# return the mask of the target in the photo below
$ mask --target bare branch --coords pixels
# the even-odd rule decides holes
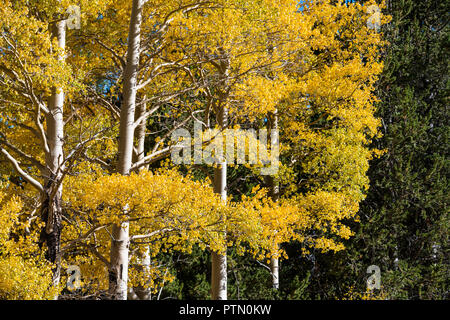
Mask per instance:
[[[38,160],[30,155],[24,152],[20,149],[11,143],[3,137],[4,138],[0,138],[0,144],[2,144],[6,146],[18,154],[22,157],[29,161],[38,167],[39,170],[43,171],[45,170],[45,166]]]
[[[17,160],[13,157],[3,148],[0,148],[1,151],[6,157],[20,175],[28,182],[42,193],[44,192],[44,189],[42,185],[36,180],[23,170],[20,166]]]
[[[156,235],[161,233],[173,231],[175,229],[169,228],[162,228],[164,229],[157,230],[147,234],[143,235],[137,235],[130,237],[130,241],[142,239],[148,238]]]

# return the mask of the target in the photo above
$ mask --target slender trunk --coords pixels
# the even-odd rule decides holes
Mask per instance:
[[[58,285],[60,280],[61,256],[60,245],[60,241],[62,225],[62,209],[61,202],[63,186],[61,181],[62,177],[61,166],[64,160],[63,148],[64,128],[63,110],[64,100],[64,93],[62,88],[52,88],[52,94],[48,102],[49,113],[46,116],[46,133],[49,150],[45,156],[46,169],[44,173],[45,179],[41,210],[41,216],[45,224],[41,234],[40,243],[46,242],[47,250],[46,256],[49,261],[55,264],[53,271],[53,285]],[[57,39],[59,48],[65,49],[65,29],[66,23],[64,20],[56,23],[51,26],[52,37]],[[57,60],[65,61],[65,55],[60,55]]]
[[[144,276],[146,279],[151,276],[150,275],[151,260],[150,253],[150,247],[147,247],[142,257],[138,258],[140,263],[139,267],[144,274]],[[133,289],[133,290],[137,297],[141,300],[151,300],[151,288],[147,288],[142,286],[138,286],[134,288]]]
[[[270,269],[271,269],[272,277],[273,288],[277,290],[279,289],[279,259],[277,258],[271,258]]]
[[[222,255],[212,251],[211,256],[212,264],[211,287],[213,300],[227,300],[227,258],[226,253]],[[220,195],[223,201],[227,202],[227,164],[225,156],[219,166],[214,169],[214,192]],[[228,119],[227,109],[223,108],[219,117],[219,124],[222,128],[226,128]]]
[[[212,279],[211,283],[212,293],[212,300],[227,300],[227,257],[225,253],[225,255],[221,255],[215,252],[211,252],[212,268]]]
[[[218,99],[219,105],[216,111],[218,111],[217,119],[218,123],[222,130],[226,129],[228,126],[228,112],[227,103],[229,91],[228,80],[229,82],[230,62],[229,57],[223,48],[218,48],[218,51],[221,55],[218,71],[220,76],[220,81],[218,93]],[[213,300],[227,300],[227,260],[226,251],[222,256],[216,252],[212,252],[211,257],[212,264],[211,277],[211,294]],[[214,192],[220,194],[223,201],[227,202],[227,165],[225,153],[224,152],[222,161],[214,170]],[[226,230],[223,230],[224,235],[222,236],[226,237]]]
[[[114,225],[112,229],[112,238],[110,257],[109,282],[109,292],[114,300],[127,300],[128,265],[129,239],[129,222],[125,222],[120,225]]]
[[[121,174],[128,175],[132,164],[135,113],[137,77],[139,62],[140,38],[142,15],[144,0],[133,0],[130,21],[128,40],[127,57],[127,63],[124,71],[123,86],[123,102],[121,107],[119,136],[119,159],[117,167],[117,171]],[[120,225],[114,225],[112,229],[112,241],[110,255],[109,284],[109,292],[115,300],[127,300],[128,267],[129,245],[129,222],[125,221]],[[123,212],[126,213],[126,207]]]
[[[270,267],[271,272],[272,276],[272,280],[273,288],[277,290],[279,289],[279,259],[277,258],[271,258]],[[278,201],[279,195],[279,187],[273,176],[267,176],[266,179],[266,184],[269,190],[269,195],[272,199],[274,202]]]
[[[133,158],[135,162],[142,160],[144,158],[145,148],[146,120],[145,120],[136,127],[135,135],[136,143],[136,152]],[[148,279],[150,276],[151,259],[150,254],[150,247],[148,246],[142,256],[138,257],[139,266],[136,267],[144,274],[144,278]],[[139,285],[132,290],[135,295],[134,299],[145,300],[151,300],[151,288],[147,288]],[[139,119],[146,111],[146,105],[144,101],[136,107],[136,111],[135,120]],[[145,101],[146,98],[145,95],[143,99]]]
[[[145,145],[146,125],[146,121],[144,120],[137,126],[134,135],[135,133],[136,147],[136,152],[134,153],[133,160],[135,162],[139,161],[143,159],[145,154]],[[136,108],[135,116],[135,120],[137,120],[146,112],[147,108],[145,103],[140,103]],[[144,101],[146,99],[145,95],[144,97]]]
[[[212,299],[214,300],[227,300],[227,258],[226,253],[223,255],[213,252],[211,253],[212,265],[212,274],[211,279]],[[221,195],[222,200],[226,202],[227,196],[226,186],[227,180],[226,173],[227,175],[227,165],[225,159],[220,165],[220,166],[214,169],[214,192]]]
[[[119,146],[119,153],[118,172],[124,175],[129,174],[132,162],[134,131],[135,111],[137,87],[137,79],[139,64],[140,38],[142,15],[144,0],[133,0],[128,39],[127,60],[126,66],[124,71],[123,84],[123,99],[121,109],[119,135],[120,133]]]
[[[279,198],[279,187],[278,183],[273,176],[267,176],[266,179],[269,190],[269,195],[275,203]],[[271,269],[273,288],[277,290],[279,289],[279,258],[271,258],[270,269]],[[270,122],[269,120],[270,130],[278,130],[278,117],[277,110],[273,111],[275,112],[269,114]]]

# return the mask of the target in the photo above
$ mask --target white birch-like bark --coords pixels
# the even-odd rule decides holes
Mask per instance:
[[[135,130],[136,150],[133,158],[133,162],[137,162],[143,159],[145,155],[146,120],[148,118],[145,118],[137,125]],[[151,260],[150,251],[150,247],[148,246],[141,257],[138,257],[139,268],[142,273],[147,280],[150,276]],[[136,300],[151,300],[151,288],[146,288],[142,286],[134,287],[132,291],[134,294],[133,298]],[[146,112],[146,102],[145,104],[146,97],[144,96],[142,101],[136,108],[135,121],[138,121]],[[139,171],[144,169],[146,167],[140,167]]]
[[[150,276],[151,260],[150,251],[150,247],[148,246],[145,251],[142,257],[139,258],[140,267],[142,272],[144,273],[144,276],[147,280]],[[151,300],[151,288],[147,288],[140,286],[133,288],[134,293],[135,293],[139,300]]]
[[[272,276],[273,288],[277,290],[279,289],[279,259],[277,258],[271,258],[271,261],[270,265]]]
[[[227,258],[226,254],[222,255],[215,252],[211,252],[212,268],[212,282],[211,280],[212,298],[214,300],[227,300]]]
[[[212,252],[211,255],[212,266],[211,275],[211,282],[212,300],[227,300],[227,259],[226,252],[222,255],[216,252]],[[214,193],[220,194],[222,201],[227,202],[227,164],[225,156],[224,156],[219,166],[214,169]],[[222,128],[222,129],[227,127],[227,110],[224,106],[219,117],[219,124]]]
[[[270,263],[270,270],[272,277],[272,284],[274,289],[278,290],[279,288],[279,259],[277,258],[273,258],[272,256]],[[266,179],[266,183],[268,187],[269,191],[269,195],[275,203],[276,201],[277,203],[279,196],[279,187],[273,176],[267,176]]]
[[[53,285],[57,285],[60,280],[61,257],[60,238],[61,232],[62,210],[61,203],[63,187],[61,180],[62,178],[62,167],[64,160],[63,148],[64,130],[63,108],[64,106],[64,92],[62,88],[52,88],[52,94],[49,99],[48,104],[49,111],[46,115],[46,135],[48,146],[48,151],[45,155],[44,186],[41,210],[41,216],[45,223],[45,226],[41,234],[41,243],[46,241],[47,249],[47,259],[56,265],[53,271]],[[56,38],[59,48],[65,49],[66,35],[66,20],[55,22],[51,27],[52,38]],[[65,54],[58,56],[58,61],[65,61]]]
[[[147,118],[146,118],[140,122],[136,127],[135,132],[135,138],[137,142],[135,155],[133,158],[133,162],[137,162],[143,159],[145,155],[145,144],[146,128]],[[143,101],[137,106],[136,110],[135,121],[138,121],[146,112],[146,105],[145,101],[146,97],[144,95]]]
[[[271,258],[270,268],[272,276],[273,289],[279,290],[279,258]],[[269,194],[273,201],[276,202],[279,200],[279,185],[275,180],[273,176],[268,176],[267,178],[269,190]],[[276,109],[274,112],[269,115],[270,119],[270,130],[278,130],[278,114]]]
[[[227,258],[226,253],[222,255],[213,251],[211,254],[212,266],[211,287],[213,300],[227,300]],[[227,182],[227,164],[225,159],[220,165],[220,166],[214,169],[214,192],[220,194],[222,200],[226,202],[227,196],[226,186]]]
[[[129,174],[132,162],[133,148],[134,128],[137,87],[137,78],[139,65],[140,39],[143,6],[145,2],[144,0],[133,0],[128,38],[127,60],[123,78],[123,99],[121,107],[120,119],[119,140],[119,153],[118,172],[125,175]]]
[[[221,48],[217,49],[222,56],[218,68],[221,81],[219,91],[217,113],[218,111],[217,121],[223,132],[228,126],[228,110],[227,106],[228,94],[228,86],[230,62],[227,53]],[[222,256],[216,252],[211,253],[212,268],[211,273],[211,295],[213,300],[227,300],[227,260],[226,251]],[[219,165],[219,166],[214,169],[214,192],[221,195],[222,201],[227,202],[227,164],[225,154]],[[226,236],[226,230],[223,230],[225,238]]]
[[[109,292],[113,300],[127,300],[128,265],[129,241],[129,222],[125,222],[120,225],[114,225],[112,229],[112,238],[110,257],[109,282]]]
[[[126,66],[124,71],[123,84],[123,98],[120,115],[119,142],[119,159],[117,167],[117,171],[121,174],[128,175],[132,164],[133,152],[133,145],[136,97],[137,89],[137,79],[139,63],[140,39],[143,5],[144,7],[145,0],[133,0],[129,28]],[[112,241],[110,255],[109,286],[109,292],[115,300],[127,300],[127,294],[128,270],[129,246],[129,222],[123,222],[122,225],[114,225],[112,229]]]

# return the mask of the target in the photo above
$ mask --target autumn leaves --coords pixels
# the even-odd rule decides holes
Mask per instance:
[[[153,289],[174,277],[157,266],[160,254],[190,250],[195,245],[225,257],[229,245],[263,260],[282,256],[281,243],[296,240],[324,251],[343,249],[338,239],[347,239],[352,233],[342,220],[354,218],[368,182],[365,175],[368,160],[374,153],[366,145],[377,132],[378,121],[373,116],[373,85],[382,66],[378,61],[378,50],[382,44],[378,35],[366,27],[364,9],[358,4],[335,4],[330,1],[311,1],[307,10],[298,11],[296,1],[263,0],[175,1],[110,0],[106,1],[81,1],[81,28],[51,33],[57,17],[72,3],[8,1],[0,6],[2,11],[16,13],[0,17],[2,27],[0,73],[1,114],[13,127],[0,120],[3,182],[2,189],[12,199],[21,199],[23,206],[15,212],[26,221],[33,221],[29,228],[31,234],[40,233],[33,207],[37,202],[41,213],[50,208],[62,226],[61,242],[55,245],[62,264],[79,265],[87,291],[109,290],[111,297],[126,300],[128,291],[141,286]],[[219,133],[238,127],[279,133],[280,148],[272,183],[280,192],[276,199],[263,187],[269,187],[251,165],[246,170],[258,187],[243,195],[235,192],[228,181],[231,169],[225,161],[213,171],[207,164],[186,162],[182,164],[166,162],[176,146],[169,140],[178,129],[188,133],[195,127]],[[23,192],[7,182],[16,175],[29,182]],[[226,273],[226,263],[221,262],[218,271]],[[143,268],[141,262],[149,257],[152,263]],[[25,25],[22,34],[15,26],[19,22]]]

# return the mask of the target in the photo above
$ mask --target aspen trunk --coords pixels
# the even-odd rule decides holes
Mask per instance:
[[[134,162],[144,159],[145,147],[146,124],[146,120],[144,120],[138,125],[137,126],[135,132],[135,139],[137,142],[136,149],[136,153],[134,157],[133,158]],[[147,109],[146,106],[145,102],[141,102],[136,108],[136,113],[135,118],[136,122],[140,117],[144,115]],[[144,97],[144,101],[146,99],[145,95]]]
[[[223,255],[213,252],[211,254],[212,264],[211,287],[213,300],[227,300],[227,258],[226,253]],[[227,195],[226,187],[227,179],[226,175],[227,173],[227,165],[225,160],[220,165],[220,167],[214,169],[214,191],[219,194],[220,194],[223,201],[226,201]]]
[[[273,288],[277,290],[279,289],[279,259],[277,258],[271,258],[270,269],[271,267],[272,278]]]
[[[130,21],[128,38],[127,61],[124,72],[123,85],[123,99],[120,116],[119,141],[119,159],[117,167],[117,171],[121,174],[128,175],[132,164],[135,113],[137,77],[139,64],[140,38],[143,6],[145,2],[144,0],[133,0]],[[115,300],[127,300],[127,294],[128,271],[129,249],[129,222],[123,222],[122,225],[114,225],[112,229],[112,239],[110,255],[109,284],[109,292]]]
[[[53,285],[58,285],[60,280],[61,258],[60,241],[62,225],[62,208],[61,204],[62,194],[62,177],[61,166],[64,160],[63,148],[64,130],[63,108],[64,104],[64,93],[62,88],[52,88],[52,94],[49,99],[48,104],[49,112],[46,116],[46,134],[48,146],[48,151],[45,156],[46,168],[44,174],[44,190],[42,199],[41,216],[45,224],[41,234],[40,245],[45,241],[47,248],[46,258],[51,262],[55,264],[53,271]],[[51,31],[52,37],[57,39],[58,46],[65,50],[65,31],[66,23],[64,20],[56,23],[51,26]],[[58,57],[59,61],[64,61],[65,57],[63,55]]]
[[[226,253],[222,255],[212,251],[211,256],[212,264],[211,287],[213,300],[227,300],[227,258]],[[223,160],[218,167],[214,169],[214,192],[220,195],[223,201],[227,202],[227,164],[225,154]],[[227,118],[227,112],[226,108],[223,108],[219,117],[219,124],[222,128],[226,128],[228,119]]]
[[[270,267],[270,272],[271,270],[273,288],[278,290],[279,288],[279,259],[277,258],[271,258]],[[279,195],[279,187],[273,176],[267,176],[266,179],[266,184],[269,190],[269,196],[271,197],[274,202],[278,201]]]
[[[279,289],[279,258],[271,258],[270,269],[271,269],[273,288],[277,290]],[[278,182],[276,182],[273,176],[267,176],[267,183],[269,190],[269,195],[275,203],[279,200],[279,187]],[[269,114],[270,122],[269,120],[271,134],[272,130],[278,130],[278,117],[277,110],[273,111],[275,112]]]
[[[228,110],[227,106],[228,94],[228,87],[230,63],[228,54],[222,48],[218,48],[219,53],[222,55],[218,69],[221,81],[219,85],[218,98],[219,105],[216,111],[217,113],[217,121],[222,130],[226,129],[228,126]],[[211,295],[213,300],[227,300],[227,260],[226,251],[222,256],[216,252],[211,253],[212,268],[211,273]],[[214,192],[221,195],[222,201],[227,202],[227,165],[225,153],[224,154],[220,164],[214,170]],[[226,230],[223,230],[224,234],[226,238]]]
[[[119,153],[118,172],[125,175],[129,174],[132,162],[134,130],[137,79],[139,64],[140,38],[142,15],[144,0],[133,0],[128,39],[127,60],[123,80],[123,99],[121,107],[119,132],[120,136],[119,143]]]
[[[112,229],[112,237],[113,237],[111,245],[109,279],[109,292],[114,300],[127,300],[128,265],[129,239],[129,222],[125,222],[121,225],[114,225]]]
[[[212,266],[212,279],[211,283],[212,293],[212,300],[227,300],[227,258],[226,254],[222,255],[215,252],[211,252]]]
[[[151,276],[150,275],[151,260],[150,253],[150,247],[147,247],[147,248],[142,257],[139,258],[140,264],[140,268],[146,278]],[[147,288],[140,286],[136,286],[138,287],[133,288],[133,290],[137,297],[141,300],[151,300],[151,288]]]
[[[133,158],[134,158],[134,162],[140,161],[144,158],[145,148],[146,122],[145,120],[136,127],[135,135],[136,145],[136,153]],[[138,268],[142,273],[143,271],[145,279],[150,277],[151,258],[150,255],[150,247],[147,247],[142,257],[138,257],[139,264]],[[146,300],[151,300],[151,288],[146,288],[142,286],[137,286],[132,289],[135,295],[133,299]],[[136,107],[135,120],[138,120],[145,113],[147,108],[145,102],[143,102]],[[144,96],[143,101],[146,97]]]

